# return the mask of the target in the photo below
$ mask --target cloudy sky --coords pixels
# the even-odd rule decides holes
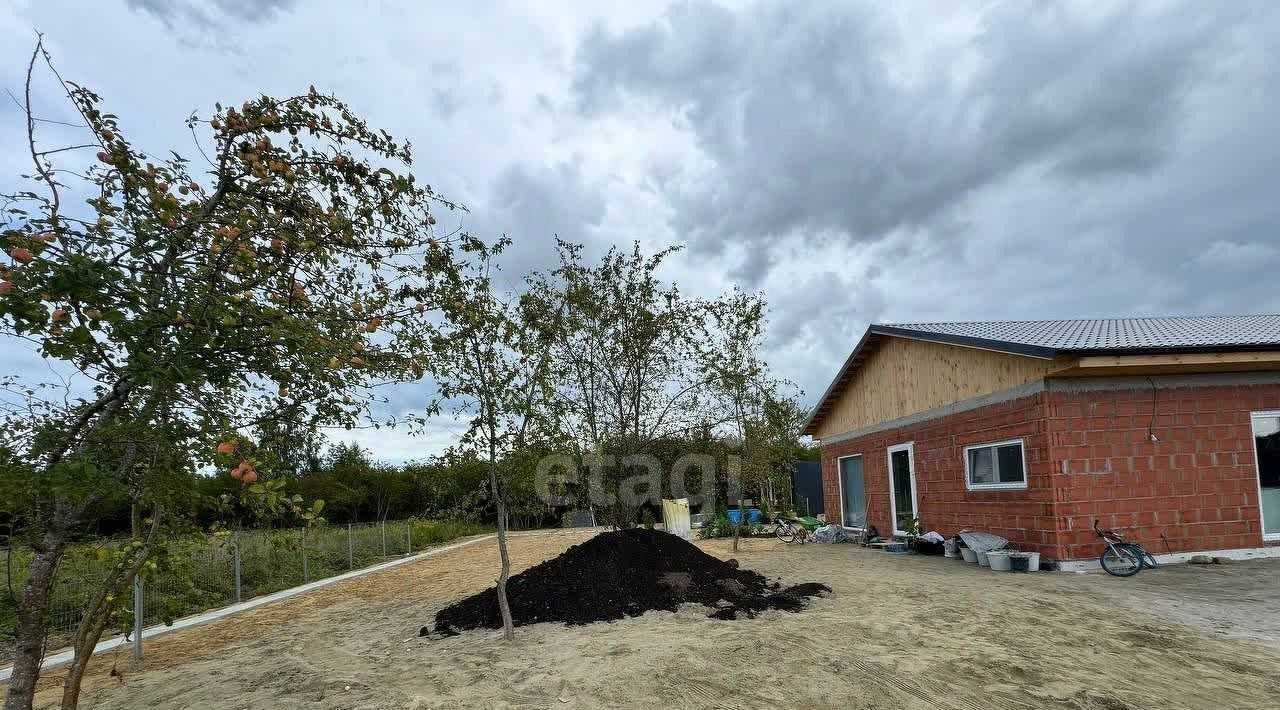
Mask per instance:
[[[37,28],[65,76],[100,92],[140,145],[154,151],[190,148],[184,117],[260,93],[292,94],[313,85],[343,97],[371,122],[415,143],[418,176],[472,209],[465,226],[481,235],[509,234],[518,242],[507,271],[546,266],[554,234],[599,248],[638,239],[650,250],[677,243],[688,247],[664,274],[692,293],[712,293],[736,286],[765,292],[773,310],[768,356],[779,373],[799,383],[812,403],[870,322],[1280,312],[1280,245],[1280,4],[1269,2],[898,2],[814,3],[760,2],[307,2],[303,0],[101,0],[95,2],[0,0],[0,85],[17,92]],[[444,422],[424,439],[366,433],[358,439],[392,461],[435,452],[457,433]],[[0,192],[16,187],[18,112],[6,96],[0,100]],[[13,344],[0,341],[0,370],[41,373],[41,365]],[[397,407],[412,408],[414,392],[396,395]],[[56,95],[35,97],[56,111]]]

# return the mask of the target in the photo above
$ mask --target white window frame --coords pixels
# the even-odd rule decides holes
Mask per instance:
[[[895,452],[906,451],[908,455],[910,488],[912,501],[912,516],[919,519],[916,482],[916,473],[914,463],[914,440],[903,443],[887,447],[886,459],[887,465],[887,479],[889,494],[891,527],[895,528],[893,533],[899,535],[906,535],[905,531],[897,528],[896,494],[894,488],[892,459]]]
[[[841,467],[841,461],[845,459],[854,458],[864,458],[861,453],[842,456],[836,458],[836,468],[840,506],[841,520],[841,525],[847,530],[855,530],[860,531],[864,528],[860,528],[844,525],[844,522],[847,518],[844,506],[845,502],[843,495],[843,479]],[[866,474],[865,459],[863,459],[863,471],[862,469],[864,488],[863,494],[865,502],[867,500],[866,485]]]
[[[1266,533],[1262,496],[1260,464],[1257,454],[1256,438],[1253,433],[1253,421],[1257,418],[1280,417],[1280,410],[1263,410],[1250,412],[1251,442],[1251,447],[1255,465],[1255,482],[1258,493],[1259,524],[1262,531],[1262,538],[1264,542],[1275,541],[1280,541],[1280,533]]]
[[[975,444],[963,447],[964,474],[966,489],[970,491],[1003,490],[1020,490],[1028,488],[1029,473],[1027,468],[1025,452],[1026,446],[1023,438],[1016,438],[999,441]],[[1023,476],[1023,480],[1019,482],[1002,482],[974,484],[971,478],[969,452],[976,449],[993,448],[1015,444],[1019,446]],[[998,457],[993,450],[993,471],[999,480],[998,464]]]

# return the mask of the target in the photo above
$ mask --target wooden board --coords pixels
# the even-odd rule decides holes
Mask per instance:
[[[922,411],[1014,387],[1041,379],[1064,363],[1046,359],[1023,356],[894,336],[884,336],[874,351],[857,369],[829,412],[817,423],[815,437],[821,439]]]

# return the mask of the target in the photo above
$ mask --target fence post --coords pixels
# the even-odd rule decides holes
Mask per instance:
[[[349,569],[354,569],[353,543],[352,534],[352,526],[349,522],[348,529],[348,542],[349,564]]]
[[[306,534],[307,530],[304,526],[301,531],[301,541],[302,567],[304,582],[305,583],[309,582],[309,576],[307,552],[306,541]]]
[[[239,545],[239,536],[238,531],[233,534],[234,579],[235,587],[236,603],[242,602],[241,576],[241,551]]]
[[[387,555],[386,530],[386,522],[385,517],[381,523],[382,551],[382,556],[385,558]]]
[[[133,666],[136,670],[141,668],[142,660],[142,640],[143,618],[143,584],[140,574],[135,574],[133,586]]]
[[[406,555],[412,555],[413,551],[412,542],[412,525],[411,521],[406,521],[406,541],[407,539]]]

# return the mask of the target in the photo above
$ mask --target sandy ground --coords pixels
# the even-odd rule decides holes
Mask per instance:
[[[264,607],[247,614],[152,640],[146,648],[147,669],[110,678],[111,655],[94,664],[82,708],[433,708],[437,707],[706,708],[1079,708],[1083,709],[1280,707],[1280,562],[1251,562],[1212,568],[1181,567],[1147,571],[1128,581],[1103,575],[1000,574],[943,558],[888,555],[851,546],[784,546],[774,540],[749,540],[736,556],[744,565],[791,582],[826,581],[836,592],[800,614],[773,612],[754,620],[714,621],[700,607],[575,628],[544,624],[517,629],[517,642],[505,644],[496,632],[472,632],[435,642],[416,635],[442,605],[493,583],[497,562],[496,544],[486,542]],[[583,538],[580,533],[521,537],[512,542],[515,564],[522,569]],[[47,677],[41,701],[56,702],[60,678]],[[701,542],[713,554],[729,557],[728,545]]]

